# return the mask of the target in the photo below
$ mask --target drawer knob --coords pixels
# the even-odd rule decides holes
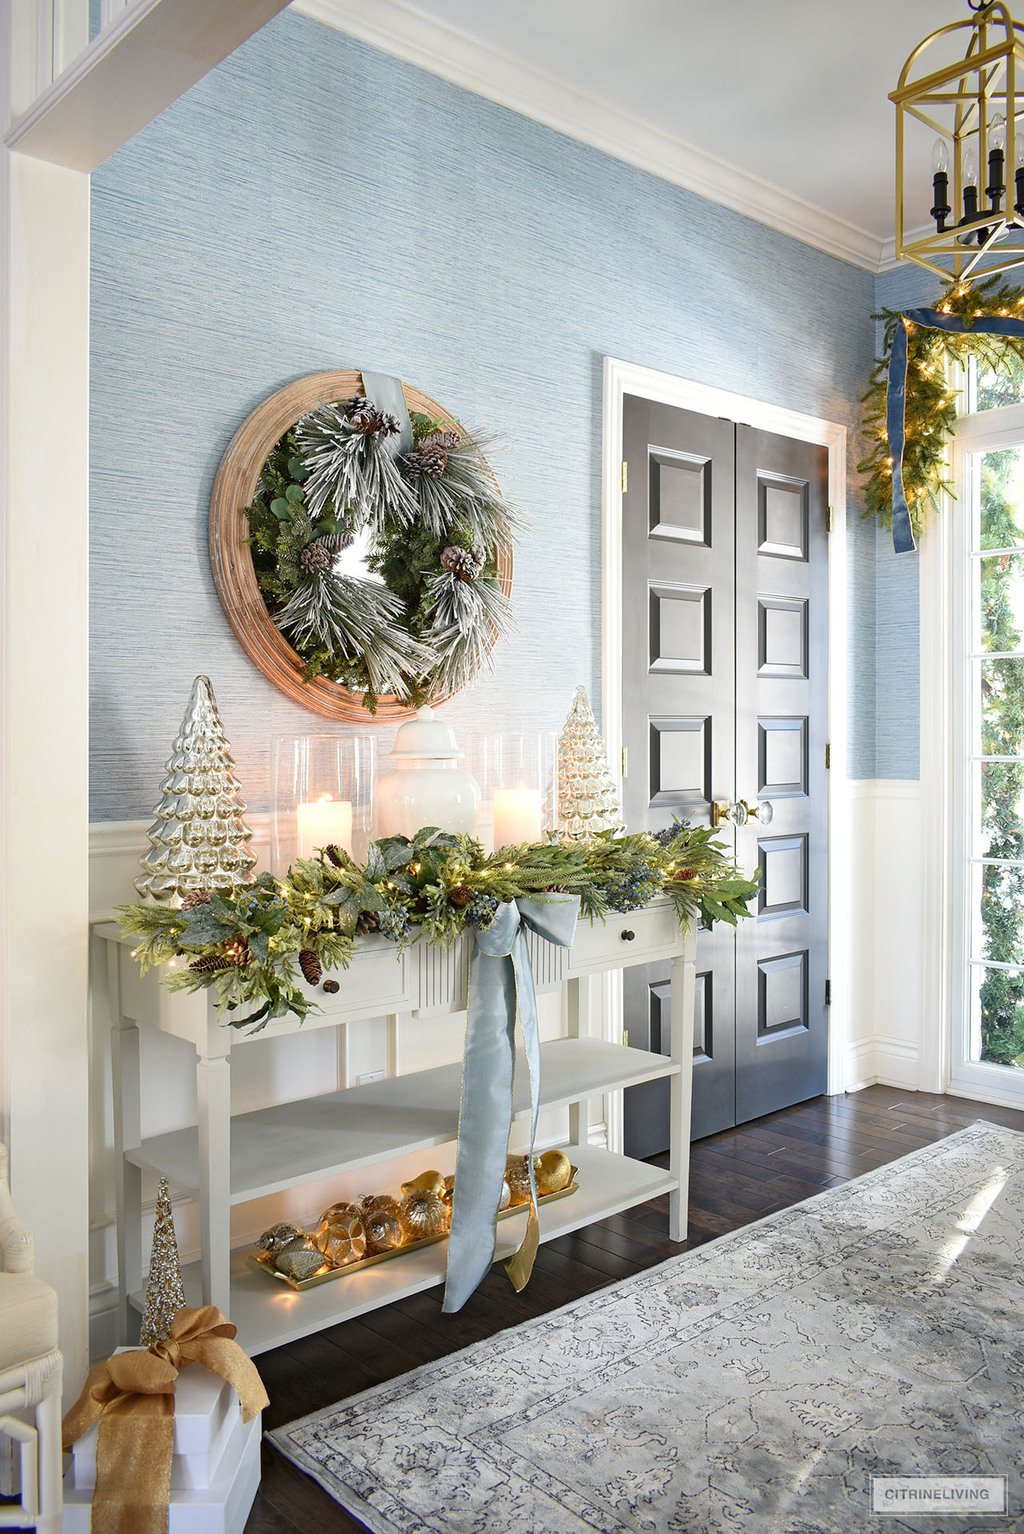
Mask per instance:
[[[635,932],[632,930],[627,928],[622,930],[621,934],[621,938],[623,941],[632,942],[635,938]]]

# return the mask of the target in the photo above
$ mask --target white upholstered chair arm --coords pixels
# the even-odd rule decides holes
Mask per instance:
[[[34,1257],[33,1238],[15,1213],[11,1199],[8,1177],[8,1154],[6,1146],[0,1142],[0,1268],[9,1273],[32,1273]]]

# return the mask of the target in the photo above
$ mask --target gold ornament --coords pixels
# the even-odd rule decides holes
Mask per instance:
[[[530,1202],[531,1195],[527,1157],[511,1155],[507,1158],[505,1177],[510,1189],[510,1205],[515,1206]]]
[[[403,1228],[398,1215],[386,1210],[373,1210],[364,1216],[367,1239],[367,1247],[368,1255],[394,1250],[402,1245],[405,1238]]]
[[[447,1175],[444,1180],[444,1191],[442,1196],[450,1205],[453,1198],[455,1180],[454,1175]]]
[[[506,1177],[502,1182],[502,1186],[499,1204],[499,1210],[503,1210],[511,1206],[512,1200],[512,1191],[508,1180]]]
[[[366,1255],[367,1239],[362,1212],[357,1206],[342,1202],[331,1206],[321,1215],[313,1238],[315,1244],[331,1267],[341,1267],[360,1260]]]
[[[412,1190],[404,1197],[401,1204],[401,1222],[411,1241],[445,1233],[449,1229],[451,1214],[450,1206],[433,1190]]]
[[[567,1187],[572,1177],[572,1165],[567,1155],[561,1150],[555,1149],[547,1151],[535,1158],[534,1166],[538,1195],[543,1196],[560,1191]]]
[[[182,1279],[180,1261],[172,1215],[168,1179],[161,1177],[158,1188],[154,1230],[140,1338],[142,1347],[168,1339],[174,1317],[186,1304]]]
[[[438,1171],[432,1169],[423,1172],[413,1179],[402,1184],[402,1191],[403,1197],[416,1192],[430,1192],[439,1197],[443,1197],[447,1186],[447,1179]]]
[[[319,1250],[309,1246],[302,1246],[287,1249],[275,1258],[274,1266],[277,1271],[297,1282],[302,1282],[310,1278],[324,1266],[325,1258]]]
[[[257,1242],[260,1251],[269,1253],[275,1257],[286,1250],[308,1244],[308,1239],[303,1231],[290,1222],[283,1222],[269,1228],[262,1233]]]

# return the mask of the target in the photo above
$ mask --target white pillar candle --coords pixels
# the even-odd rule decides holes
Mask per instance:
[[[514,844],[539,842],[542,836],[542,801],[540,790],[524,787],[495,789],[493,801],[493,839],[495,849]]]
[[[353,811],[351,802],[333,799],[327,794],[315,801],[302,803],[297,806],[297,827],[298,855],[302,858],[312,857],[316,849],[331,845],[337,845],[352,854],[352,840]]]

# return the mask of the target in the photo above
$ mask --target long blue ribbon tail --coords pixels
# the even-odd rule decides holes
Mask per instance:
[[[522,1244],[505,1265],[517,1290],[527,1283],[539,1240],[533,1158],[540,1101],[540,1046],[536,993],[526,937],[526,927],[562,947],[571,945],[580,906],[577,898],[550,900],[519,900],[500,905],[490,928],[477,934],[470,970],[467,1024],[452,1220],[443,1311],[458,1312],[482,1280],[494,1259],[496,1228],[511,1123],[517,1013],[524,1037],[531,1091],[531,1132],[528,1159],[531,1195],[527,1229]]]
[[[888,373],[886,407],[886,426],[892,467],[893,544],[896,553],[910,552],[916,548],[903,479],[903,464],[906,438],[905,425],[906,389],[908,358],[908,325],[912,324],[953,334],[977,333],[1024,338],[1024,320],[1006,316],[980,317],[969,320],[931,308],[917,308],[905,311],[900,315],[893,342]]]

